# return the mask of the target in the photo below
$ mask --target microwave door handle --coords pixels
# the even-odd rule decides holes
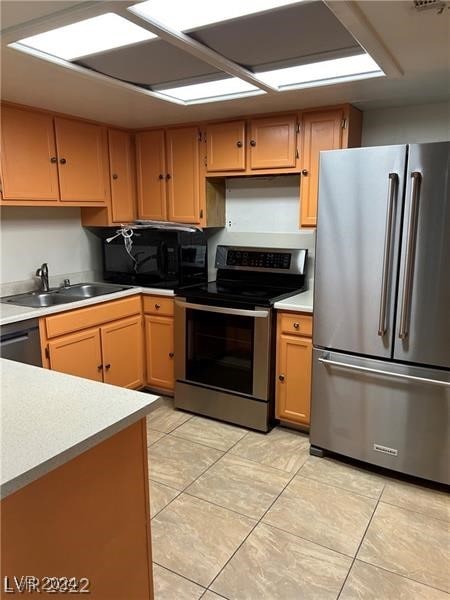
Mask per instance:
[[[269,314],[269,310],[253,310],[239,309],[224,307],[219,307],[215,306],[192,303],[183,301],[176,299],[175,302],[176,305],[184,309],[188,308],[189,309],[197,310],[207,312],[212,312],[222,314],[242,316],[246,316],[254,318],[268,318]]]
[[[167,275],[168,258],[168,254],[167,245],[165,241],[161,241],[158,247],[157,258],[158,268],[160,272],[163,276]]]

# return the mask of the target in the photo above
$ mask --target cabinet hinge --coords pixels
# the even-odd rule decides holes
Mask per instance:
[[[198,131],[198,141],[201,142],[202,142],[202,133],[200,129]]]
[[[46,359],[50,359],[50,355],[48,346],[46,346],[44,351]]]
[[[300,131],[300,123],[297,123],[296,132],[299,133]]]
[[[341,123],[341,127],[342,129],[346,129],[347,125],[347,119],[345,118],[343,119],[342,119]]]
[[[297,147],[296,152],[296,157],[298,160],[299,156],[299,151]]]
[[[200,209],[200,218],[204,218],[203,217],[204,212],[203,209]]]
[[[208,157],[204,156],[204,166],[207,166],[207,158]]]

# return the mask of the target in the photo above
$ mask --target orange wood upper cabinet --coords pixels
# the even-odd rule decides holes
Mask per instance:
[[[256,169],[288,168],[296,166],[297,148],[297,115],[283,115],[273,117],[253,119],[250,122],[249,142],[250,169]]]
[[[136,316],[130,318],[119,320],[101,327],[101,337],[103,360],[104,382],[122,387],[133,388],[143,387],[143,337],[142,316]]]
[[[59,165],[60,197],[62,202],[106,202],[108,198],[108,161],[106,128],[89,123],[57,117],[55,121],[56,142]]]
[[[302,118],[302,147],[301,154],[302,174],[300,184],[300,204],[301,208],[300,221],[300,227],[315,227],[317,218],[318,185],[319,173],[319,153],[323,150],[330,150],[342,148],[342,138],[344,113],[342,108],[337,110],[315,111],[303,113]]]
[[[220,171],[234,171],[245,170],[245,121],[224,122],[206,125],[207,162],[206,167],[207,172]]]
[[[59,201],[58,171],[53,123],[53,117],[50,115],[3,106],[1,112],[1,156],[2,192],[4,200]]]
[[[134,153],[132,135],[124,131],[108,129],[109,155],[110,172],[111,182],[111,213],[112,221],[116,223],[125,223],[136,220],[136,195],[135,176]]]
[[[103,381],[102,362],[100,335],[100,331],[97,327],[96,329],[90,329],[77,333],[69,334],[48,342],[49,366],[50,369],[77,376],[98,381]]]
[[[197,127],[185,127],[183,128],[169,129],[166,133],[167,155],[167,168],[168,220],[191,223],[200,223],[199,188],[200,179],[199,160],[199,137],[200,133]]]
[[[173,317],[163,317],[151,315],[145,315],[145,332],[147,364],[147,384],[153,387],[170,390],[174,390],[174,340]]]
[[[166,166],[165,149],[164,130],[155,130],[153,131],[143,132],[136,134],[136,156],[137,178],[138,213],[139,219],[146,219],[163,220],[167,219],[166,194],[166,179],[167,171]]]
[[[312,340],[307,338],[281,334],[278,339],[278,347],[276,405],[276,418],[283,420],[308,425],[310,421],[310,401],[312,350]]]

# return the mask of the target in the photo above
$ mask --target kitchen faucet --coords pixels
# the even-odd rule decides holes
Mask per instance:
[[[36,272],[36,276],[40,278],[41,284],[41,290],[45,292],[48,292],[50,288],[49,287],[48,267],[47,263],[43,263],[40,268],[38,268]]]

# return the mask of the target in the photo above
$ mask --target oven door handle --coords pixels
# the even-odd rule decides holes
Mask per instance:
[[[269,310],[251,310],[239,309],[224,307],[219,307],[215,306],[192,303],[179,300],[175,299],[175,304],[180,307],[186,309],[186,308],[190,309],[217,313],[230,315],[245,316],[257,318],[268,318],[270,313],[269,314]]]

